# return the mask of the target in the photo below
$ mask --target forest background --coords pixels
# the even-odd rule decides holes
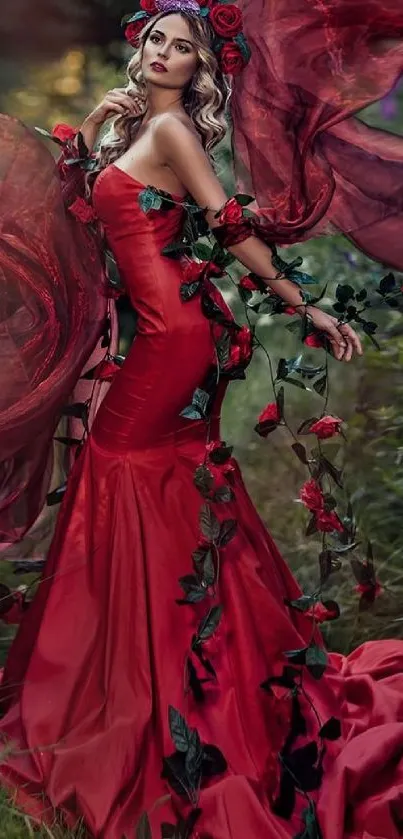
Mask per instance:
[[[289,248],[284,257],[304,256],[304,270],[317,277],[320,289],[327,285],[323,303],[331,308],[337,284],[350,284],[355,290],[365,288],[375,301],[370,317],[378,322],[379,350],[364,336],[365,356],[346,366],[330,360],[330,396],[326,411],[346,421],[346,439],[334,438],[325,444],[327,456],[344,470],[345,490],[341,506],[351,500],[358,529],[358,556],[371,543],[382,591],[370,610],[359,610],[359,599],[348,553],[326,584],[326,597],[336,597],[342,611],[338,621],[323,625],[329,647],[345,652],[368,638],[403,635],[403,373],[403,311],[383,306],[375,291],[386,270],[357,252],[343,237],[327,237]],[[77,125],[109,88],[125,84],[124,67],[131,51],[122,37],[119,18],[136,7],[121,0],[46,0],[14,0],[0,22],[0,110],[22,119],[28,125],[49,128],[61,121]],[[291,449],[289,433],[280,428],[263,440],[254,431],[260,410],[273,399],[266,354],[257,352],[247,372],[247,381],[231,383],[223,410],[223,438],[234,445],[248,488],[259,511],[305,590],[312,591],[318,583],[319,537],[306,535],[307,512],[298,500],[300,487],[307,477],[306,468]],[[295,334],[287,328],[290,318],[283,314],[273,318],[262,314],[258,319],[259,335],[270,355],[275,371],[279,358],[296,358],[302,350]],[[299,381],[310,389],[286,383],[287,418],[295,431],[306,416],[319,415],[322,410],[321,398],[300,375]],[[389,131],[403,133],[403,84],[384,99],[361,114],[359,118]],[[233,190],[229,136],[216,152],[218,170],[229,195]],[[244,308],[231,282],[223,285],[238,320],[245,321]],[[14,578],[10,563],[0,561],[0,580],[14,586],[31,580]],[[1,658],[4,656],[14,629],[4,626],[0,630]],[[318,363],[318,350],[304,348],[304,363]],[[123,344],[126,319],[122,318]]]

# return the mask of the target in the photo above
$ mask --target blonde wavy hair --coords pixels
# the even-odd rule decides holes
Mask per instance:
[[[183,90],[182,101],[185,110],[192,121],[200,137],[204,150],[210,155],[212,150],[225,135],[228,127],[225,115],[230,95],[230,85],[219,67],[212,45],[214,34],[207,20],[189,15],[185,12],[179,12],[187,21],[197,51],[198,66],[192,78]],[[147,107],[147,91],[141,70],[144,45],[156,22],[174,12],[162,12],[153,17],[140,34],[139,44],[127,67],[128,85],[126,90],[128,94],[139,98],[143,107],[139,116],[123,115],[117,117],[101,142],[99,152],[99,169],[103,169],[126,152],[134,141]]]

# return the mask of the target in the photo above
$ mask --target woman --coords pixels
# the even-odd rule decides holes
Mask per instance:
[[[211,371],[217,372],[217,352],[226,330],[237,341],[232,315],[208,278],[218,269],[169,258],[161,251],[179,238],[184,212],[194,198],[220,242],[254,274],[328,338],[336,359],[348,361],[362,349],[355,331],[303,301],[300,288],[272,266],[272,251],[223,191],[207,155],[224,133],[225,82],[212,47],[212,30],[190,1],[187,8],[165,10],[146,20],[139,48],[129,65],[129,89],[111,91],[84,122],[77,143],[91,151],[104,121],[116,113],[116,139],[103,141],[100,159],[103,169],[94,182],[93,203],[138,317],[138,335],[99,409],[90,434],[72,470],[42,582],[9,654],[2,685],[3,717],[0,727],[7,750],[0,768],[2,781],[25,810],[41,819],[64,818],[71,826],[81,817],[90,835],[109,839],[136,836],[271,839],[296,836],[354,839],[365,836],[391,839],[400,835],[402,786],[403,644],[390,642],[367,645],[347,660],[333,655],[323,676],[320,640],[311,617],[287,606],[301,594],[247,495],[236,461],[220,438],[219,415],[226,380],[211,388]],[[320,657],[310,669],[292,652],[309,649]],[[203,278],[202,289],[185,297],[182,286]],[[74,211],[82,215],[84,206],[73,202]]]

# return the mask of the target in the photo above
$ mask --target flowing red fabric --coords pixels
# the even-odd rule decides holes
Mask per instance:
[[[51,824],[55,815],[72,825],[82,818],[90,836],[100,839],[134,838],[141,814],[148,811],[154,839],[175,835],[171,826],[191,805],[172,790],[161,776],[162,760],[173,753],[167,710],[173,704],[199,732],[202,741],[222,750],[228,769],[203,781],[199,803],[202,811],[193,839],[289,839],[320,836],[314,829],[303,833],[300,813],[308,804],[300,793],[291,820],[278,817],[269,805],[281,771],[277,753],[290,729],[290,691],[264,692],[261,683],[282,673],[286,650],[301,649],[312,642],[312,619],[284,603],[299,596],[299,589],[249,498],[237,462],[231,457],[234,498],[216,507],[219,520],[236,519],[238,531],[221,552],[219,588],[223,614],[218,630],[203,647],[218,675],[204,684],[204,702],[197,701],[184,684],[185,662],[207,603],[182,606],[180,580],[192,571],[192,553],[200,539],[199,515],[202,499],[193,479],[206,454],[206,423],[179,415],[210,367],[216,352],[209,323],[196,296],[185,304],[178,293],[184,277],[180,262],[161,255],[162,247],[177,239],[183,223],[181,206],[144,215],[137,201],[142,186],[112,164],[99,176],[93,197],[138,316],[138,335],[99,409],[85,448],[73,467],[42,582],[20,626],[8,658],[0,691],[1,708],[0,739],[8,747],[0,762],[0,783],[11,790],[24,810]],[[366,645],[347,658],[333,654],[321,680],[305,672],[303,709],[309,739],[333,716],[341,721],[342,737],[326,741],[325,775],[321,788],[310,793],[317,802],[323,839],[398,839],[403,816],[403,642],[385,641]],[[226,383],[222,382],[213,409],[210,442],[220,440],[219,414]],[[307,739],[301,730],[298,746]]]
[[[353,115],[383,96],[393,87],[403,70],[403,4],[394,0],[240,0],[244,18],[244,31],[251,48],[251,61],[235,81],[232,102],[236,171],[239,188],[255,196],[268,233],[276,244],[287,244],[328,232],[342,232],[374,259],[403,270],[403,249],[401,233],[403,221],[403,138],[382,130],[368,127]]]
[[[65,203],[78,188],[76,175],[65,185],[65,195],[54,159],[43,143],[17,120],[1,115],[0,120],[0,393],[0,542],[6,543],[18,540],[35,520],[43,505],[48,488],[52,465],[52,437],[62,409],[67,402],[81,371],[97,342],[106,310],[105,275],[98,238],[66,211]]]

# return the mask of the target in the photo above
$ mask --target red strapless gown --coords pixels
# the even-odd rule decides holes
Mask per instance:
[[[159,253],[178,234],[182,211],[179,205],[167,212],[143,214],[137,201],[142,185],[112,165],[99,176],[93,198],[139,318],[137,338],[98,412],[91,435],[70,476],[41,587],[20,628],[7,661],[1,692],[5,713],[0,724],[0,735],[15,742],[21,751],[5,757],[0,768],[1,783],[18,792],[19,804],[41,818],[50,817],[55,807],[70,823],[82,815],[91,835],[105,839],[133,837],[139,816],[148,809],[155,839],[160,839],[160,822],[174,822],[172,801],[155,802],[170,791],[161,776],[162,757],[173,753],[168,723],[169,704],[180,710],[204,741],[220,747],[229,769],[201,790],[198,834],[205,839],[290,839],[300,830],[299,807],[290,823],[271,813],[267,795],[268,768],[276,750],[271,703],[259,684],[282,669],[284,651],[304,646],[311,639],[311,619],[285,607],[283,598],[299,596],[298,587],[254,508],[235,463],[235,500],[226,506],[226,514],[238,520],[238,533],[225,549],[220,584],[224,615],[214,660],[219,683],[206,685],[206,701],[200,706],[183,689],[184,660],[198,620],[194,608],[175,603],[182,593],[177,578],[192,572],[191,556],[199,537],[200,496],[192,481],[196,466],[204,459],[205,423],[181,418],[180,413],[204,378],[213,356],[212,338],[198,298],[184,304],[179,295],[182,266]],[[394,839],[400,835],[398,815],[403,789],[403,643],[388,641],[365,645],[347,659],[333,654],[327,673],[319,682],[308,678],[305,685],[321,719],[342,718],[342,738],[329,745],[324,778],[318,797],[318,811],[324,839]],[[219,403],[215,405],[213,438],[219,438]]]

